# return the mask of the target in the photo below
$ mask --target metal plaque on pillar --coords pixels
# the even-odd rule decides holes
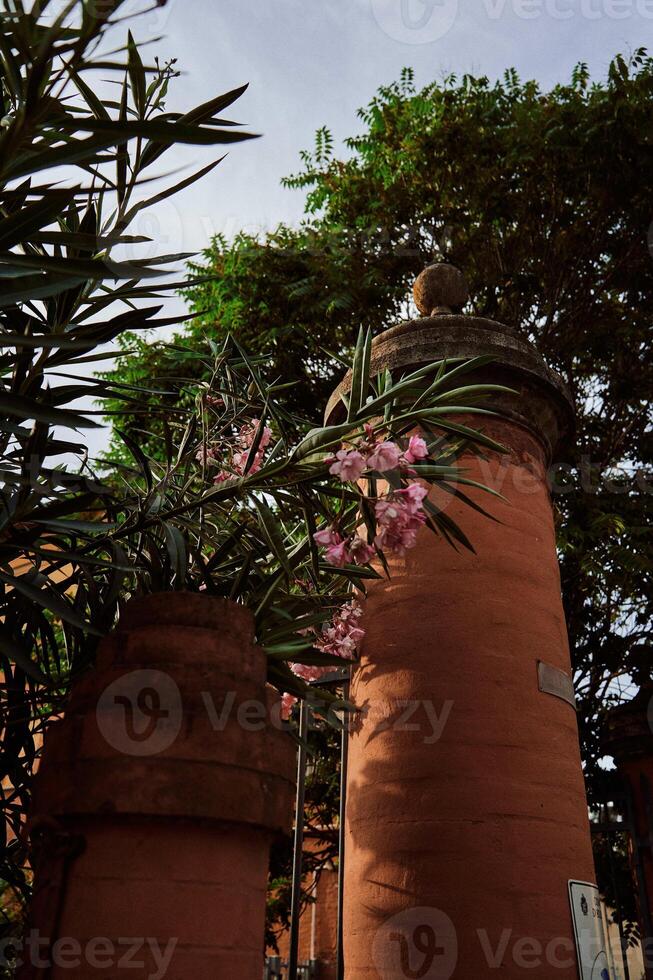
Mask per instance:
[[[578,961],[580,980],[612,980],[607,956],[600,895],[597,886],[588,882],[570,880],[568,884],[571,910]]]

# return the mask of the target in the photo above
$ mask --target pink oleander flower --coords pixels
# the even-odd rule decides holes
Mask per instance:
[[[417,531],[426,520],[426,515],[422,506],[422,502],[428,491],[417,482],[412,482],[405,488],[391,492],[388,496],[378,501],[375,506],[375,515],[380,529],[374,543],[381,549],[397,555],[402,555],[416,544]]]
[[[255,418],[241,426],[237,440],[238,444],[245,449],[251,447],[258,433],[261,423],[259,419]],[[269,445],[272,435],[271,428],[264,426],[259,445],[259,450],[264,449]]]
[[[326,549],[325,556],[329,563],[338,567],[344,567],[348,560],[348,554],[347,543],[338,532],[332,528],[328,528],[317,532],[313,535],[315,542]]]
[[[396,468],[399,464],[401,457],[401,452],[398,446],[391,441],[385,440],[374,447],[367,458],[367,466],[379,472],[385,472]]]
[[[263,448],[267,448],[267,447],[271,441],[272,435],[272,431],[268,426],[264,426],[260,446]]]
[[[413,434],[410,438],[408,447],[403,456],[404,460],[408,463],[414,463],[428,456],[428,448],[426,442],[422,437]]]
[[[329,623],[324,624],[314,643],[315,647],[322,652],[348,659],[355,657],[358,648],[365,634],[364,630],[357,625],[363,610],[356,601],[352,601],[343,605],[334,615]]]
[[[330,527],[314,533],[313,537],[316,543],[322,546],[327,546],[339,543],[342,539],[341,535],[334,529]]]
[[[232,457],[232,464],[239,475],[245,475],[245,471],[248,463],[250,452],[248,449],[241,452],[235,452]],[[255,455],[247,471],[247,475],[253,475],[260,469],[263,457],[263,452],[260,448]]]
[[[352,599],[343,605],[337,614],[339,619],[343,622],[355,623],[360,619],[363,613],[363,610],[361,606],[355,599]]]
[[[204,466],[207,466],[217,458],[217,448],[214,446],[209,446],[203,443],[198,449],[195,454],[196,461]]]
[[[337,452],[335,457],[331,463],[329,470],[331,474],[340,476],[341,482],[355,482],[360,478],[366,466],[365,460],[361,453],[356,450],[343,450]]]
[[[428,495],[428,489],[417,482],[412,482],[405,488],[395,491],[395,497],[400,497],[407,505],[411,514],[419,514],[422,510],[422,502]]]
[[[348,542],[348,547],[349,559],[353,564],[362,565],[369,563],[375,555],[375,549],[362,538],[355,534]]]
[[[326,547],[325,556],[327,560],[331,565],[342,568],[349,562],[349,552],[346,541],[343,540],[336,543],[332,543]]]
[[[235,473],[224,470],[213,478],[213,483],[218,484],[235,477],[244,475],[250,459],[251,448],[261,424],[258,419],[254,419],[242,426],[235,440],[236,449],[223,450],[223,454],[230,457],[229,462]],[[265,453],[265,449],[269,443],[272,436],[271,429],[264,427],[259,445],[247,471],[247,475],[256,473],[261,467]],[[203,446],[198,449],[196,455],[196,460],[206,466],[208,463],[217,459],[219,447],[215,445],[207,448]]]
[[[406,526],[396,523],[392,523],[382,527],[379,533],[375,538],[375,542],[380,549],[402,557],[406,552],[414,547],[416,543],[417,528]]]
[[[205,403],[209,406],[215,408],[219,408],[224,407],[225,403],[223,397],[220,395],[212,395],[208,393],[204,396]]]
[[[390,497],[380,499],[375,506],[375,515],[378,523],[382,525],[387,524],[397,520],[403,512],[402,508],[396,500],[391,495]]]
[[[313,646],[318,650],[351,660],[355,655],[358,646],[365,633],[357,624],[363,611],[357,602],[351,600],[336,611],[329,622],[324,624],[319,632],[314,626],[296,631],[300,636],[313,638]],[[332,669],[327,666],[310,665],[299,663],[290,663],[289,665],[293,673],[307,683],[317,682]]]
[[[288,720],[294,706],[298,700],[296,696],[289,693],[283,693],[281,700],[281,718],[284,720]]]
[[[290,666],[293,673],[308,683],[318,680],[328,672],[329,668],[311,665],[307,665],[296,663],[292,663]]]
[[[259,419],[253,419],[241,426],[235,444],[240,448],[232,454],[232,464],[238,475],[244,475],[247,468],[247,475],[252,475],[260,470],[265,454],[265,449],[269,444],[272,437],[272,433],[268,426],[264,427],[258,447],[254,457],[250,463],[251,448],[260,429],[261,423]]]
[[[316,532],[313,536],[316,543],[325,548],[325,557],[330,564],[339,567],[344,567],[347,563],[351,563],[360,565],[368,563],[374,556],[375,552],[373,547],[367,544],[364,539],[357,535],[345,539],[336,531],[332,527]]]

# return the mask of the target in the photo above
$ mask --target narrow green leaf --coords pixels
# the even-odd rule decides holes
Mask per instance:
[[[30,649],[25,643],[10,632],[4,624],[0,624],[0,652],[19,667],[30,678],[40,684],[47,685],[49,681],[32,658]]]
[[[97,636],[103,636],[102,632],[98,630],[76,613],[70,604],[54,594],[47,585],[43,588],[38,588],[25,581],[24,577],[11,576],[0,571],[0,581],[15,589],[39,607],[46,609],[64,621],[85,632]]]
[[[287,554],[282,528],[273,512],[263,499],[254,497],[253,501],[259,516],[261,526],[271,547],[272,552],[279,561],[289,579],[294,573]]]
[[[53,408],[46,403],[38,402],[23,396],[0,392],[0,411],[12,416],[16,416],[22,419],[29,418],[55,425],[62,425],[71,428],[103,428],[99,424],[78,413],[68,410]]]
[[[140,118],[143,118],[145,111],[146,77],[144,67],[131,31],[128,31],[128,71],[133,98]]]

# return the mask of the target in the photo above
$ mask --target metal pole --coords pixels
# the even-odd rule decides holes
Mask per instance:
[[[308,714],[310,709],[305,699],[300,703],[299,734],[300,743],[298,752],[296,804],[293,855],[293,862],[288,971],[288,980],[297,980],[302,869],[304,821],[305,786],[307,753]]]
[[[650,955],[653,948],[653,930],[651,924],[650,906],[642,851],[647,848],[653,853],[653,811],[649,783],[643,773],[640,776],[640,787],[645,806],[646,824],[645,837],[640,839],[630,784],[626,781],[626,798],[628,821],[630,826],[632,851],[635,868],[635,874],[638,890],[639,910],[642,930],[641,943],[642,956],[644,961],[645,977],[649,980],[653,977],[653,965],[650,960]]]
[[[344,980],[343,927],[344,876],[345,851],[345,825],[348,749],[349,715],[346,709],[343,713],[343,726],[341,740],[340,804],[339,809],[339,827],[338,890],[337,917],[337,943],[336,980]],[[343,684],[343,700],[347,700],[349,696],[350,681],[348,677]]]
[[[607,831],[607,839],[610,871],[613,881],[616,907],[617,921],[620,939],[620,947],[625,980],[630,980],[629,969],[627,959],[627,942],[624,935],[622,908],[617,880],[617,875],[612,847],[612,837],[609,828]],[[604,812],[607,816],[607,805],[604,805]]]

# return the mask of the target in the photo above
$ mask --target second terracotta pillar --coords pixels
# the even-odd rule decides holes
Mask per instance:
[[[273,835],[291,830],[296,747],[280,723],[279,697],[266,684],[266,657],[255,644],[252,613],[226,599],[173,592],[137,600],[126,607],[117,631],[101,642],[97,668],[76,684],[64,718],[48,729],[32,810],[32,833],[36,843],[36,877],[29,935],[19,955],[23,963],[20,980],[135,976],[171,980],[260,980],[262,974],[269,847]]]
[[[493,354],[497,360],[476,377],[509,385],[520,392],[495,403],[506,417],[484,422],[483,429],[508,449],[507,455],[466,456],[461,464],[469,476],[502,492],[505,501],[462,488],[494,515],[491,520],[452,497],[432,492],[432,497],[465,531],[477,554],[455,549],[423,528],[416,548],[391,562],[391,579],[372,584],[366,606],[366,638],[352,683],[351,698],[361,710],[349,740],[345,870],[345,980],[404,980],[408,978],[478,980],[485,977],[577,980],[578,972],[567,881],[595,881],[580,755],[547,470],[573,419],[563,385],[545,366],[535,351],[502,324],[451,313],[463,290],[457,270],[430,268],[417,282],[416,297],[426,317],[388,330],[374,341],[372,373],[387,367],[397,373],[438,358]],[[339,416],[338,391],[329,408],[332,420]],[[479,415],[464,420],[477,426]]]

